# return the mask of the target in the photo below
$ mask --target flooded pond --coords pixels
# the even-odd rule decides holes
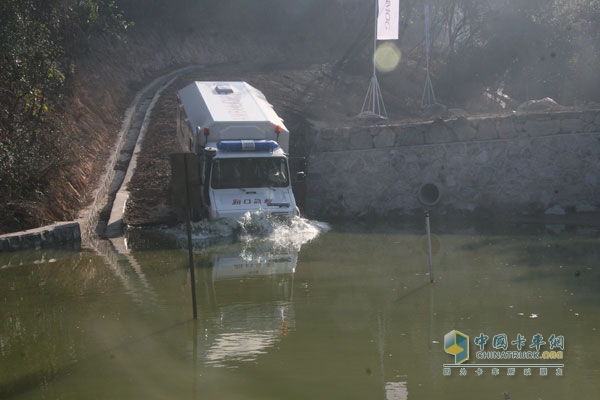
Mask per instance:
[[[184,231],[148,234],[131,232],[125,244],[111,243],[106,254],[57,250],[0,254],[0,399],[504,399],[507,392],[512,399],[592,399],[600,392],[600,352],[597,346],[600,323],[600,234],[599,229],[537,225],[492,227],[444,226],[432,218],[432,260],[435,283],[430,283],[427,240],[423,223],[404,228],[400,223],[321,223],[299,219],[293,224],[243,231],[236,239],[219,237],[218,229],[194,235],[196,246],[194,252],[198,319],[192,319],[191,285]]]

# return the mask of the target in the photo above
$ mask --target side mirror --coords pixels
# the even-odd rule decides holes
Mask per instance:
[[[301,171],[300,171],[296,173],[296,181],[299,182],[304,182],[305,180],[306,175],[305,172]]]

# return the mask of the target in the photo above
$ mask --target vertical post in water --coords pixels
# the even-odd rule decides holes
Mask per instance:
[[[183,157],[184,163],[185,178],[186,216],[186,226],[188,247],[189,265],[190,270],[191,290],[192,296],[193,316],[194,320],[197,319],[197,310],[195,286],[195,272],[193,254],[193,250],[191,230],[191,206],[189,186],[188,162],[189,156],[188,158],[187,154]]]
[[[429,215],[429,211],[425,211],[426,232],[427,236],[428,248],[428,257],[429,267],[430,283],[434,283],[434,278],[432,262],[432,255],[431,236]]]

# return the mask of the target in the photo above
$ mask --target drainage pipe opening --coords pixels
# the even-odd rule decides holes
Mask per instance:
[[[441,196],[440,190],[436,184],[432,183],[426,183],[420,186],[419,193],[419,199],[421,203],[427,206],[432,206],[436,205],[439,201]]]

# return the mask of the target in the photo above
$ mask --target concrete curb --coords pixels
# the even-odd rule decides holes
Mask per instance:
[[[50,225],[42,227],[14,233],[0,235],[0,252],[30,249],[38,250],[45,247],[52,247],[72,244],[74,248],[79,248],[81,241],[80,223],[71,221],[72,222],[60,222]]]

